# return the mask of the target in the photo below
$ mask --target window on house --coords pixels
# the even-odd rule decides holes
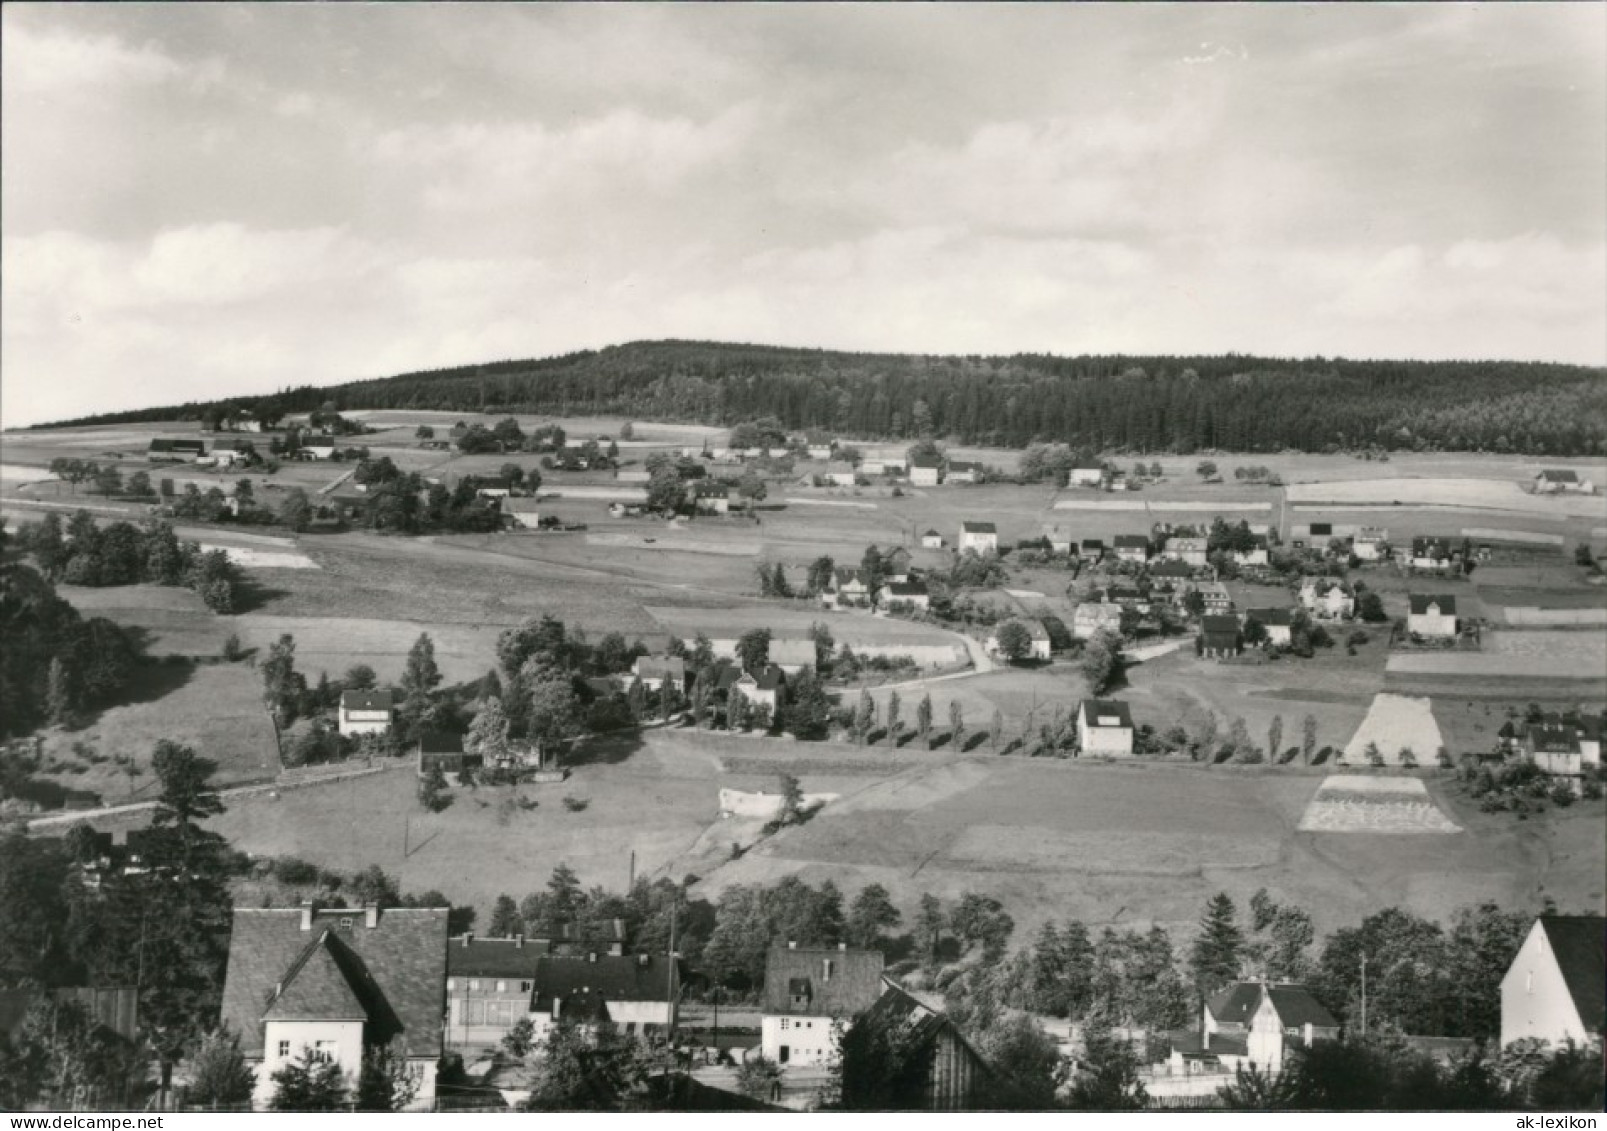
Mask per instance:
[[[521,981],[520,986],[521,992],[528,993],[533,989],[533,982],[529,981]]]
[[[506,981],[499,980],[496,984],[496,989],[498,993],[506,992]]]
[[[320,1040],[315,1042],[312,1052],[312,1059],[324,1063],[330,1062],[334,1060],[336,1048],[336,1042],[327,1040]]]
[[[291,1043],[287,1040],[280,1040],[277,1045],[278,1050],[277,1054],[279,1058],[286,1058],[290,1056]]]
[[[340,929],[344,931],[348,931],[352,929],[352,917],[349,915],[342,915],[340,918]]]
[[[470,979],[468,985],[469,991],[480,991],[480,982],[476,979]]]
[[[790,1019],[784,1017],[779,1020],[779,1029],[782,1031],[787,1031],[790,1027]]]
[[[827,958],[824,962],[824,979],[829,981],[833,975],[834,971],[834,960]]]

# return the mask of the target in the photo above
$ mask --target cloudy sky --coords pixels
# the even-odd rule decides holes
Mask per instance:
[[[726,6],[8,5],[3,8],[3,324],[0,328],[0,420],[14,425],[87,412],[668,336],[921,352],[1120,351],[1528,358],[1607,363],[1607,8],[1600,4],[1431,6]]]

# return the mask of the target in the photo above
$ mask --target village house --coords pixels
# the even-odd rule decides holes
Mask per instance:
[[[1165,557],[1196,567],[1204,567],[1208,561],[1207,539],[1195,537],[1172,537],[1166,541],[1164,549]]]
[[[146,457],[152,462],[198,462],[206,453],[205,443],[201,440],[183,439],[155,438],[150,441]]]
[[[1538,724],[1526,727],[1521,743],[1524,756],[1549,777],[1568,783],[1578,792],[1585,772],[1585,761],[1579,727],[1565,724],[1557,725]]]
[[[1169,559],[1152,564],[1149,569],[1149,574],[1152,579],[1176,582],[1182,582],[1190,580],[1195,576],[1196,568],[1185,562],[1173,559]]]
[[[723,482],[698,482],[692,486],[691,491],[694,508],[698,513],[724,515],[729,513],[729,487]]]
[[[676,1021],[682,979],[678,961],[669,956],[642,954],[617,956],[589,953],[582,955],[541,955],[536,959],[529,1013],[535,1042],[545,1042],[553,1026],[569,1020],[588,1030],[606,1022],[628,1037],[644,1037],[667,1034]]]
[[[1149,560],[1150,552],[1150,539],[1144,535],[1117,535],[1114,539],[1114,546],[1117,558],[1122,561],[1143,564]]]
[[[450,940],[447,955],[445,1043],[450,1050],[462,1053],[467,1061],[497,1050],[509,1029],[530,1016],[536,961],[548,946],[519,934],[511,938],[480,938],[468,933]]]
[[[1047,630],[1041,622],[1032,618],[1011,618],[992,629],[983,643],[984,651],[990,656],[997,657],[1002,655],[998,637],[999,630],[1005,624],[1014,623],[1022,625],[1027,631],[1030,639],[1029,649],[1023,659],[1046,661],[1051,660],[1052,650],[1051,639]]]
[[[1544,469],[1537,474],[1533,482],[1535,492],[1544,494],[1563,493],[1594,494],[1594,486],[1591,480],[1581,478],[1576,471],[1565,469]]]
[[[766,709],[772,721],[776,718],[780,703],[780,695],[785,685],[785,674],[780,667],[772,663],[757,673],[745,672],[732,684],[731,693],[747,700],[753,710]]]
[[[1071,629],[1074,638],[1084,640],[1091,639],[1102,631],[1120,633],[1122,609],[1120,605],[1089,601],[1079,604],[1074,611]]]
[[[1409,612],[1407,620],[1407,629],[1412,635],[1427,638],[1456,637],[1458,630],[1455,596],[1432,594],[1411,594],[1409,598]]]
[[[1245,1063],[1274,1078],[1282,1073],[1290,1049],[1313,1047],[1317,1042],[1338,1040],[1341,1024],[1302,984],[1246,981],[1231,984],[1203,1004],[1200,1031],[1172,1035],[1169,1069],[1174,1075],[1232,1073]]]
[[[1079,555],[1081,559],[1091,564],[1100,562],[1104,558],[1106,551],[1105,545],[1101,539],[1093,538],[1085,538],[1080,541]]]
[[[297,450],[297,457],[306,460],[327,460],[335,458],[336,446],[334,438],[330,436],[312,436],[302,441]]]
[[[923,455],[910,458],[909,464],[909,476],[912,485],[920,487],[934,487],[940,484],[942,469],[942,461],[938,457]]]
[[[929,529],[921,535],[921,547],[927,549],[942,549],[944,542],[942,535],[934,529]]]
[[[871,604],[872,597],[867,576],[863,570],[837,566],[820,596],[823,606],[831,609],[867,607]]]
[[[1052,553],[1061,554],[1070,554],[1075,550],[1076,542],[1068,528],[1059,525],[1049,524],[1042,528],[1043,537]]]
[[[1352,545],[1352,553],[1360,560],[1370,562],[1384,560],[1388,555],[1388,528],[1370,527],[1362,527],[1355,536]]]
[[[500,501],[500,513],[506,525],[523,529],[539,529],[541,516],[539,503],[533,498],[502,497]]]
[[[249,461],[255,450],[252,441],[238,437],[224,437],[214,440],[209,461],[213,465],[220,468],[232,468],[235,464]]]
[[[1253,621],[1259,624],[1266,630],[1268,642],[1276,646],[1289,646],[1292,642],[1292,634],[1293,614],[1291,609],[1267,607],[1247,610],[1243,618],[1246,626]]]
[[[249,408],[233,414],[223,422],[223,427],[228,431],[259,433],[264,430],[264,424],[262,418]]]
[[[450,780],[465,769],[476,769],[482,765],[483,759],[479,753],[465,751],[462,736],[449,732],[425,731],[420,736],[416,745],[416,773],[419,778],[425,777],[438,767]]]
[[[1354,595],[1344,582],[1336,578],[1315,578],[1307,577],[1302,583],[1299,595],[1300,604],[1316,619],[1329,620],[1348,618],[1354,615],[1355,607]]]
[[[1569,1043],[1599,1047],[1607,1020],[1607,920],[1599,916],[1542,915],[1535,920],[1501,982],[1500,1042],[1503,1047],[1527,1037],[1547,1042],[1555,1049]]]
[[[964,521],[961,526],[958,544],[958,548],[961,553],[969,551],[979,554],[998,551],[998,539],[996,526],[993,522],[979,521]]]
[[[393,721],[395,709],[395,696],[389,688],[368,690],[347,690],[342,693],[338,707],[338,731],[343,736],[366,734],[383,734],[389,729]]]
[[[878,1001],[883,991],[883,955],[875,950],[849,950],[845,944],[837,948],[800,948],[790,941],[786,947],[772,947],[767,956],[764,989],[761,1005],[761,1054],[782,1066],[825,1066],[836,1052],[836,1031]]]
[[[667,680],[679,692],[685,692],[690,677],[685,660],[680,656],[658,655],[654,656],[640,656],[635,659],[632,670],[633,679],[641,681],[645,691],[658,692]]]
[[[1239,655],[1243,647],[1238,618],[1232,615],[1208,614],[1202,617],[1199,637],[1200,655],[1205,658],[1222,659]]]
[[[1249,549],[1231,551],[1233,561],[1242,568],[1263,567],[1268,565],[1270,561],[1269,552],[1269,541],[1265,535],[1252,535],[1253,541]]]
[[[983,466],[980,462],[974,462],[953,460],[948,463],[945,479],[950,482],[978,483],[982,481],[984,473]]]
[[[1083,754],[1124,757],[1133,755],[1135,730],[1127,703],[1122,701],[1105,699],[1084,699],[1078,704],[1077,727],[1079,746]]]
[[[814,671],[817,657],[815,642],[811,639],[806,638],[773,638],[769,644],[768,661],[778,667],[789,677],[806,670]]]
[[[1225,615],[1233,612],[1235,604],[1226,586],[1220,583],[1208,583],[1198,586],[1198,591],[1203,602],[1204,614]]]
[[[829,443],[810,443],[807,448],[808,459],[819,461],[830,461],[834,451],[834,445]]]
[[[1146,590],[1138,586],[1110,585],[1098,593],[1102,603],[1119,605],[1145,616],[1149,615],[1152,610],[1151,600]]]
[[[930,595],[926,585],[919,581],[889,581],[881,590],[878,599],[879,606],[885,610],[898,610],[927,611],[930,606]]]
[[[853,465],[845,462],[830,462],[821,475],[827,484],[840,487],[853,487],[856,482],[856,474]]]
[[[1072,486],[1099,487],[1103,485],[1106,474],[1104,467],[1092,466],[1076,467],[1071,469],[1068,476],[1068,483]]]
[[[505,499],[513,494],[513,483],[505,477],[490,477],[470,476],[469,481],[474,490],[477,497],[484,499]]]
[[[372,903],[361,909],[321,910],[306,902],[298,909],[235,908],[220,1017],[239,1038],[241,1051],[256,1077],[253,1105],[263,1107],[273,1098],[273,1073],[306,1054],[337,1064],[350,1081],[357,1079],[366,1049],[387,1045],[419,1080],[412,1106],[427,1111],[433,1106],[437,1065],[444,1051],[442,1021],[446,983],[447,909],[381,908]]]
[[[1438,537],[1419,536],[1412,539],[1409,563],[1413,569],[1430,570],[1449,570],[1460,558],[1460,553],[1452,550],[1450,543],[1447,539]]]

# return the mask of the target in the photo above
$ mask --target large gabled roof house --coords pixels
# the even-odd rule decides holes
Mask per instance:
[[[1582,478],[1578,473],[1570,469],[1543,469],[1534,478],[1534,489],[1535,493],[1571,493],[1594,494],[1594,485],[1590,480]]]
[[[591,953],[580,955],[543,955],[536,960],[529,1010],[537,1041],[544,1040],[550,1027],[568,1020],[587,1026],[607,1022],[627,1036],[646,1036],[666,1032],[674,1023],[681,990],[681,974],[677,960],[664,955],[639,954],[614,956]]]
[[[1201,629],[1199,637],[1199,655],[1208,658],[1221,659],[1237,656],[1243,647],[1238,617],[1228,614],[1206,614],[1201,619]]]
[[[1454,637],[1458,631],[1456,598],[1452,595],[1438,594],[1410,594],[1407,630],[1416,636],[1427,637]]]
[[[1544,916],[1536,919],[1501,983],[1501,1045],[1531,1037],[1560,1047],[1570,1041],[1582,1045],[1600,1041],[1607,1023],[1607,919],[1599,916]]]
[[[1282,1072],[1288,1050],[1311,1047],[1315,1043],[1339,1038],[1340,1023],[1302,984],[1256,981],[1233,982],[1203,1004],[1199,1032],[1172,1035],[1172,1068],[1175,1073],[1190,1059],[1212,1062],[1195,1070],[1231,1071],[1247,1063],[1274,1077]]]
[[[920,1049],[926,1067],[919,1110],[942,1111],[984,1110],[995,1105],[996,1089],[1008,1086],[938,1004],[906,990],[884,976],[881,997],[859,1016],[858,1024],[882,1030],[903,1047]],[[912,1109],[916,1101],[909,1097]]]
[[[338,727],[340,735],[383,734],[390,728],[395,715],[395,694],[389,689],[371,689],[367,690],[349,690],[342,693],[338,709]]]
[[[872,595],[867,575],[864,570],[844,567],[836,567],[819,597],[826,608],[861,607],[871,604]]]
[[[951,460],[947,466],[946,475],[947,481],[956,482],[976,483],[981,482],[984,474],[983,465],[979,462]]]
[[[998,548],[998,539],[996,523],[984,521],[963,521],[957,546],[961,552],[971,551],[979,554],[990,551],[996,552]]]
[[[909,477],[913,486],[936,486],[940,483],[942,471],[942,461],[938,456],[923,455],[909,458]]]
[[[791,943],[784,947],[773,947],[767,955],[764,990],[761,1002],[761,1048],[764,1056],[782,1065],[826,1065],[836,1050],[835,1030],[877,1002],[883,991],[883,956],[879,951],[838,948],[800,948]]]
[[[928,588],[924,582],[916,580],[910,581],[889,581],[881,590],[879,596],[880,607],[887,610],[902,609],[925,611],[930,607],[930,596]]]
[[[205,443],[200,440],[177,438],[155,438],[150,441],[147,453],[148,459],[154,462],[195,462],[205,455]]]
[[[1117,535],[1114,539],[1114,549],[1119,560],[1140,563],[1148,562],[1150,554],[1150,539],[1144,535]]]
[[[1449,568],[1460,558],[1460,552],[1452,548],[1450,541],[1443,537],[1417,536],[1412,539],[1409,563],[1414,569],[1444,570]]]
[[[272,1073],[306,1054],[337,1063],[354,1086],[365,1049],[386,1045],[419,1075],[420,1086],[413,1104],[428,1110],[434,1097],[436,1068],[442,1054],[448,910],[444,909],[392,909],[318,910],[309,904],[297,909],[235,908],[220,1019],[240,1035],[241,1050],[258,1077],[253,1102],[264,1107],[273,1095]]]

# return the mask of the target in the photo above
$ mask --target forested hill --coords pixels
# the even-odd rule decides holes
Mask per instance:
[[[289,389],[268,399],[284,412],[308,411],[332,400],[338,409],[377,408],[591,415],[726,424],[772,415],[789,428],[814,428],[859,438],[904,438],[930,434],[970,444],[1012,446],[1051,440],[1104,449],[1187,452],[1213,448],[1239,451],[1320,450],[1378,445],[1393,449],[1481,450],[1553,455],[1607,454],[1607,370],[1547,363],[1185,357],[1015,355],[1010,357],[891,355],[685,341],[635,343],[538,360],[504,361],[326,386]],[[208,405],[188,404],[87,418],[70,423],[117,423],[200,417]],[[249,407],[257,398],[238,398],[231,403]]]

